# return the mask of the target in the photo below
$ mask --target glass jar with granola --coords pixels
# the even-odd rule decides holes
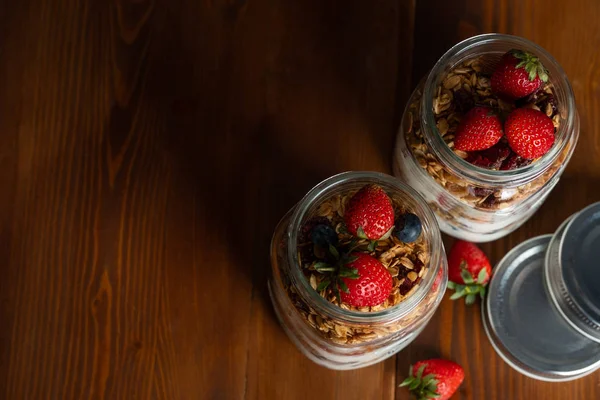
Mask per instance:
[[[523,38],[499,34],[487,34],[470,38],[456,45],[443,55],[428,75],[414,91],[405,110],[397,138],[393,166],[394,174],[422,194],[436,215],[442,231],[457,238],[477,242],[491,241],[509,234],[532,216],[557,183],[573,152],[579,136],[579,119],[572,90],[564,71],[552,56],[541,47]]]
[[[284,330],[302,353],[315,362],[328,368],[342,370],[359,368],[376,363],[394,354],[406,346],[422,331],[440,303],[447,284],[447,264],[438,224],[432,212],[418,193],[393,177],[375,172],[347,172],[329,178],[312,189],[280,222],[275,230],[271,245],[272,274],[269,280],[269,291],[274,308]]]

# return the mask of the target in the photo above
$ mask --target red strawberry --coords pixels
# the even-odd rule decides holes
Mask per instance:
[[[448,400],[456,391],[462,383],[464,379],[464,370],[459,364],[445,359],[429,359],[431,360],[420,361],[411,366],[409,372],[409,377],[404,380],[399,386],[407,386],[412,394],[419,400],[433,399],[442,400]]]
[[[493,91],[500,96],[512,101],[528,95],[536,91],[542,86],[543,82],[547,82],[548,78],[547,72],[540,61],[538,57],[526,52],[518,50],[511,50],[502,56],[491,78],[491,86]]]
[[[353,253],[349,256],[354,260],[344,266],[347,274],[341,273],[340,278],[341,300],[346,303],[356,307],[376,306],[384,302],[389,296],[392,290],[393,282],[393,278],[387,269],[376,258],[364,253]],[[343,277],[348,274],[349,277]],[[358,275],[357,278],[352,277]]]
[[[348,232],[355,236],[365,239],[375,240],[379,239],[387,233],[390,232],[394,225],[394,212],[391,200],[386,193],[380,186],[373,184],[369,184],[360,189],[349,201],[345,211],[344,218]]]
[[[441,284],[443,275],[443,271],[440,269],[437,274],[435,279],[432,285],[431,291],[435,291],[439,286]]]
[[[461,240],[456,240],[448,256],[448,288],[456,291],[451,297],[452,301],[466,295],[466,304],[473,304],[478,293],[482,298],[485,296],[485,288],[491,276],[492,270],[490,263],[488,259],[481,249],[472,243]]]
[[[554,128],[552,120],[542,112],[534,109],[521,108],[513,110],[509,115],[505,124],[506,134],[510,147],[520,156],[527,159],[534,159],[540,157],[549,151],[555,141]]]
[[[484,107],[475,107],[468,112],[461,121],[457,129],[454,143],[456,149],[464,151],[470,151],[485,150],[490,148],[496,144],[503,136],[502,124],[499,118],[490,108]]]

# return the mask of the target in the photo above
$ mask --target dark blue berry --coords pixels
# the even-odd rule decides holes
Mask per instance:
[[[410,213],[406,213],[399,216],[396,221],[394,235],[401,241],[405,243],[409,243],[413,242],[418,239],[421,233],[422,229],[422,225],[419,217],[414,214]]]
[[[311,231],[311,241],[316,245],[320,246],[327,249],[330,244],[335,246],[338,242],[338,236],[334,229],[330,225],[320,224],[314,227]]]

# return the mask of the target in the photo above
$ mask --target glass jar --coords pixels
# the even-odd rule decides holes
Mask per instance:
[[[428,75],[413,92],[405,110],[397,137],[393,166],[394,174],[423,195],[437,217],[442,231],[454,237],[475,242],[491,241],[509,234],[530,218],[557,183],[573,152],[579,136],[579,120],[572,89],[562,68],[546,50],[523,38],[499,34],[487,34],[470,38],[456,45],[440,58]],[[555,142],[549,152],[533,162],[521,159],[515,169],[501,170],[483,168],[466,161],[469,154],[453,149],[454,133],[462,115],[473,105],[484,105],[498,108],[507,114],[513,105],[498,99],[491,99],[490,76],[494,66],[503,54],[512,49],[520,49],[537,55],[548,71],[549,79],[541,90],[517,102],[524,106],[539,109],[551,117],[555,127]]]
[[[447,280],[447,264],[439,227],[433,214],[419,194],[409,187],[390,176],[373,172],[347,172],[329,178],[315,187],[291,210],[285,215],[276,228],[271,243],[271,256],[272,274],[269,280],[269,290],[272,302],[280,323],[290,338],[305,356],[319,364],[332,369],[343,370],[359,368],[376,363],[394,354],[409,344],[424,328],[437,308],[445,292]],[[410,245],[402,243],[394,237],[378,242],[377,248],[391,242],[393,246],[380,255],[380,261],[388,255],[402,257],[401,264],[384,263],[394,278],[397,289],[389,296],[401,296],[401,300],[389,308],[369,307],[358,309],[349,308],[345,303],[339,305],[321,296],[313,279],[302,266],[300,259],[299,236],[304,225],[313,218],[335,212],[342,216],[348,198],[366,184],[377,184],[385,190],[395,207],[399,205],[406,211],[416,214],[422,222],[422,233],[418,240]],[[414,285],[408,293],[401,295],[402,282],[410,278]],[[406,262],[414,270],[412,278],[406,274]],[[416,254],[420,262],[413,258],[414,264],[409,259]],[[336,231],[344,228],[337,226]]]

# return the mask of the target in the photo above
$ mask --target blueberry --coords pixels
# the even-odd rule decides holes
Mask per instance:
[[[335,246],[338,242],[338,236],[334,229],[330,225],[320,224],[314,227],[311,231],[311,240],[314,244],[322,247],[327,248],[330,244]]]
[[[394,235],[400,240],[405,243],[409,243],[413,242],[418,239],[421,233],[422,229],[422,225],[419,217],[414,214],[410,213],[405,213],[407,214],[400,215],[396,221]]]

